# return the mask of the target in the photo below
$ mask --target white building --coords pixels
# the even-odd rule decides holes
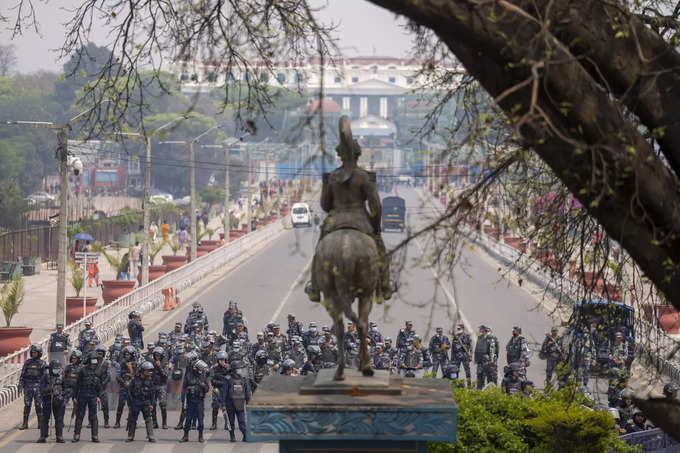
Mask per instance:
[[[340,61],[337,67],[325,66],[323,73],[323,89],[325,97],[337,103],[343,111],[355,119],[371,116],[392,120],[398,107],[403,101],[403,97],[427,82],[417,74],[421,67],[421,62],[411,59],[372,56],[349,58]],[[261,71],[255,70],[255,74],[236,74],[214,65],[206,65],[191,61],[174,62],[172,70],[179,78],[184,92],[208,91],[229,81],[246,79],[257,76],[261,83],[303,91],[311,94],[318,93],[321,86],[322,78],[318,60],[311,60],[303,65],[281,64],[273,66],[271,71]],[[441,67],[441,71],[456,68]]]

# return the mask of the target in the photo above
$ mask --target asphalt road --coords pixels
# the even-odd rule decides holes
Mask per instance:
[[[405,320],[413,321],[416,332],[428,339],[438,325],[449,331],[457,320],[456,303],[462,314],[462,319],[475,330],[481,323],[492,326],[501,343],[500,370],[506,364],[504,348],[511,334],[512,325],[519,324],[534,350],[538,348],[531,343],[541,342],[553,322],[544,313],[536,309],[537,301],[521,288],[501,280],[493,264],[470,248],[464,249],[460,266],[451,274],[443,271],[436,277],[437,272],[425,267],[430,247],[427,240],[417,240],[409,245],[405,255],[405,265],[400,275],[400,290],[388,304],[374,307],[372,315],[384,336],[395,338]],[[281,323],[285,332],[287,313],[293,313],[303,322],[315,321],[321,325],[330,325],[330,318],[321,305],[309,302],[303,291],[317,235],[313,228],[300,228],[288,231],[265,250],[237,268],[203,294],[199,300],[205,308],[212,329],[221,331],[223,314],[230,300],[236,301],[246,317],[252,341],[256,332],[273,320]],[[65,451],[166,452],[212,451],[271,452],[278,450],[276,444],[224,443],[227,433],[221,430],[215,432],[206,430],[207,443],[177,444],[182,431],[156,430],[157,444],[147,444],[141,424],[137,431],[137,442],[124,444],[125,431],[101,429],[101,444],[89,443],[89,431],[83,428],[80,444],[33,444],[39,433],[34,429],[13,434],[0,443],[0,452]],[[414,190],[399,188],[400,195],[406,199],[409,225],[415,227],[423,225],[432,214],[429,208],[425,207]],[[545,362],[538,359],[536,351],[527,374],[539,387],[543,383]],[[384,234],[388,248],[392,248],[405,237],[405,233],[389,232]],[[184,313],[174,313],[166,318],[164,330],[169,331],[175,322],[185,318]],[[175,425],[179,415],[177,411],[170,411],[169,425]],[[190,439],[195,440],[196,432],[192,431]],[[111,410],[111,418],[115,418],[115,410]],[[210,415],[206,413],[206,426]],[[72,433],[66,433],[69,440]]]

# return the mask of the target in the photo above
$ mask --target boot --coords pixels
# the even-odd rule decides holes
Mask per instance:
[[[224,417],[224,429],[225,431],[229,430],[228,419],[228,417],[226,412],[225,410]]]
[[[46,438],[41,435],[37,441],[35,442],[38,443],[46,443]]]
[[[162,422],[162,429],[168,429],[167,422],[167,409],[165,408],[161,408]]]
[[[120,427],[120,420],[122,416],[123,409],[122,407],[118,407],[116,413],[116,419],[114,427],[114,429],[119,429]]]
[[[154,409],[152,412],[153,427],[154,429],[158,429],[159,427],[157,419],[157,414],[155,406]]]
[[[185,429],[183,437],[181,438],[179,442],[183,443],[184,442],[188,442],[189,431]]]
[[[63,430],[64,426],[63,419],[59,420],[61,421],[55,421],[55,432],[56,442],[59,443],[64,443],[63,436]]]
[[[181,409],[181,410],[179,422],[175,428],[175,430],[179,430],[183,429],[184,422],[185,418],[186,412],[184,408]]]
[[[216,430],[217,428],[217,424],[218,408],[212,408],[212,424],[210,428],[208,429],[212,430]]]
[[[45,418],[43,418],[39,426],[40,430],[40,436],[37,442],[38,443],[45,443],[45,441],[49,434],[49,427],[48,423],[44,422]]]
[[[18,428],[21,430],[25,430],[28,429],[28,420],[30,413],[31,408],[25,406],[24,409],[23,417],[23,421],[22,425]]]
[[[201,444],[202,443],[204,442],[203,431],[204,430],[199,430],[199,435],[198,440]]]
[[[98,434],[98,419],[94,418],[91,422],[91,441],[94,443],[99,443]]]
[[[241,429],[242,437],[242,441],[245,442],[246,440],[246,432],[242,430]]]
[[[153,429],[151,420],[147,419],[146,420],[146,425],[147,437],[148,441],[152,443],[156,442],[155,438],[153,436]]]
[[[229,433],[230,437],[230,441],[233,442],[235,442],[236,441],[235,434],[234,430],[230,430]]]
[[[109,429],[110,428],[109,421],[109,411],[107,410],[108,411],[103,411],[104,421],[104,427],[105,429]]]
[[[128,421],[128,438],[124,441],[128,443],[134,441],[135,434],[136,428],[136,423],[134,426],[130,423]]]
[[[74,432],[73,441],[74,443],[79,442],[80,438],[80,435],[82,427],[82,422],[83,420],[76,416],[76,420],[74,428]]]

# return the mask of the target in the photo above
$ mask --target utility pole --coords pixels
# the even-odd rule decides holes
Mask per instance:
[[[113,135],[140,137],[144,140],[145,146],[145,177],[144,198],[142,203],[143,215],[143,226],[144,234],[142,248],[141,266],[142,270],[141,286],[146,285],[149,281],[149,271],[150,245],[149,240],[150,218],[150,198],[151,176],[151,139],[156,134],[177,122],[189,118],[185,115],[182,115],[152,131],[146,135],[136,132],[118,132]]]
[[[246,218],[247,224],[246,233],[248,233],[252,230],[251,225],[251,209],[252,211],[251,202],[251,174],[252,176],[251,167],[251,148],[246,143],[247,159],[247,205]]]
[[[57,130],[58,148],[58,154],[60,170],[60,206],[58,238],[57,277],[56,323],[60,323],[64,326],[66,321],[65,310],[65,294],[67,255],[68,242],[67,235],[68,209],[68,127],[63,127]]]

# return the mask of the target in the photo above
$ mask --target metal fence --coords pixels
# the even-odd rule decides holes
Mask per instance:
[[[174,288],[177,294],[193,285],[239,256],[252,250],[256,245],[266,242],[284,229],[282,220],[280,220],[257,231],[229,243],[145,285],[138,288],[66,327],[65,331],[75,340],[84,326],[85,321],[90,320],[101,341],[106,342],[113,338],[117,332],[127,332],[128,312],[135,310],[144,314],[164,307],[163,288]],[[28,357],[29,346],[8,356],[0,359],[0,408],[10,403],[19,397],[18,383],[23,363]],[[48,350],[49,336],[40,341],[44,351]]]
[[[622,436],[619,438],[631,446],[640,445],[643,453],[680,453],[680,442],[676,441],[666,434],[661,429],[657,428],[655,429],[628,434]]]

